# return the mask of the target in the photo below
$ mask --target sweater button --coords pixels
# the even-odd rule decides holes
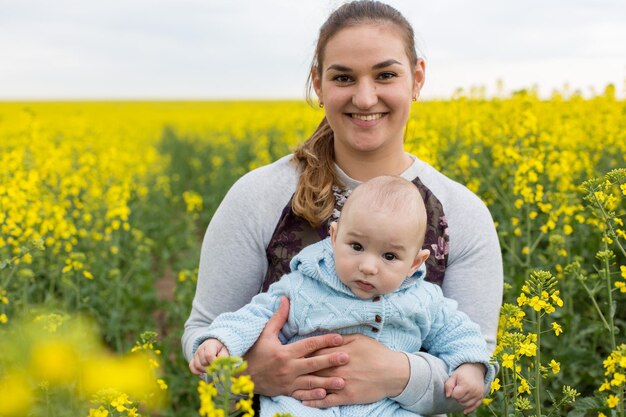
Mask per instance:
[[[374,302],[376,302],[380,301],[380,296],[376,296],[372,298],[373,303]]]
[[[376,316],[375,314],[375,322],[377,323],[381,323],[382,319],[382,317],[381,316],[377,314]]]
[[[372,327],[371,331],[375,333],[379,332],[379,329],[375,327]]]

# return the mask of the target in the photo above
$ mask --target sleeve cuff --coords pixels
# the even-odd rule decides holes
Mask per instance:
[[[408,354],[403,352],[407,357],[409,361],[410,371],[409,381],[403,391],[398,396],[390,398],[392,400],[397,402],[404,407],[410,407],[419,401],[430,387],[431,375],[431,368],[428,362],[422,357],[418,355]]]

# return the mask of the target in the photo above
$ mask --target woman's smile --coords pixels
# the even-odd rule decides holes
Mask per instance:
[[[382,120],[389,113],[373,113],[369,114],[359,113],[347,113],[347,116],[351,118],[351,119],[357,126],[366,128],[375,126],[379,124]]]

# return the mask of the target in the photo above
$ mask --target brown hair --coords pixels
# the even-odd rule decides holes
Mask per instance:
[[[332,185],[342,185],[337,177],[334,167],[334,134],[325,116],[313,134],[294,151],[294,159],[300,166],[302,171],[292,202],[292,209],[294,213],[304,218],[313,226],[318,226],[331,216],[335,205]],[[307,101],[311,104],[311,90],[314,74],[322,75],[325,48],[330,39],[344,28],[373,23],[396,25],[404,39],[405,49],[411,65],[415,67],[418,63],[413,30],[409,22],[394,8],[378,1],[366,0],[357,0],[343,5],[333,12],[321,27],[307,83]]]

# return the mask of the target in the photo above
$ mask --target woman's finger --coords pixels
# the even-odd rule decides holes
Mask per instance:
[[[321,377],[310,375],[304,375],[299,377],[295,380],[293,385],[295,389],[291,394],[291,396],[299,400],[318,400],[324,398],[328,391],[335,391],[343,389],[345,386],[345,382],[342,378],[336,377]]]
[[[318,372],[324,370],[337,367],[348,364],[349,360],[349,355],[344,352],[336,352],[328,354],[300,359],[294,362],[294,368],[295,374],[301,376]]]
[[[300,401],[319,400],[323,399],[327,395],[325,390],[322,388],[317,388],[310,390],[298,390],[293,392],[291,396],[295,399]]]
[[[338,334],[327,334],[318,336],[310,337],[288,345],[293,357],[300,358],[305,358],[322,349],[332,347],[341,346],[343,342],[342,336]]]

